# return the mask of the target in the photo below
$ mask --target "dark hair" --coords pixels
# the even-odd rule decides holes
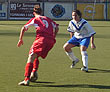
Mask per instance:
[[[72,13],[74,12],[78,14],[77,15],[81,18],[82,17],[82,13],[78,10],[76,9],[77,10],[73,10]]]
[[[39,5],[35,5],[34,8],[33,12],[37,13],[35,14],[40,14],[41,15],[42,14],[42,10],[40,6]]]

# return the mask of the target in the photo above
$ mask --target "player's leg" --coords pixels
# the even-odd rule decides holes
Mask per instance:
[[[33,62],[34,60],[37,56],[37,54],[29,54],[27,62],[25,68],[25,75],[24,73],[25,77],[24,81],[21,82],[17,85],[29,85],[30,76],[33,68]]]
[[[80,49],[82,57],[83,67],[82,66],[81,70],[84,71],[88,72],[88,56],[87,51],[86,51],[88,47],[90,42],[90,38],[85,38],[81,41],[80,46],[81,44]]]
[[[79,59],[76,57],[71,49],[73,47],[75,47],[75,45],[71,44],[67,42],[68,43],[65,43],[63,47],[66,52],[66,54],[72,61],[72,65],[69,67],[72,68],[76,65],[75,64],[79,62]]]
[[[38,72],[39,62],[38,57],[36,58],[35,59],[33,63],[33,69],[30,76],[30,81],[34,82],[38,79],[38,75],[37,70]]]
[[[84,71],[88,72],[88,57],[87,50],[86,52],[87,47],[83,46],[80,47],[82,57],[83,67],[82,66],[81,70]]]
[[[71,49],[73,47],[75,47],[75,45],[67,43],[65,43],[63,47],[66,52],[67,56],[69,56],[69,58],[73,61],[77,60],[76,59],[76,57]]]
[[[38,57],[36,58],[35,59],[33,63],[33,68],[32,72],[34,72],[38,70],[39,66],[39,61]]]

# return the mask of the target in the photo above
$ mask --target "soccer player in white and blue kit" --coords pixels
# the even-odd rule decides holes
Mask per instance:
[[[69,57],[72,61],[72,65],[69,67],[73,68],[75,65],[75,64],[79,62],[79,60],[74,54],[71,48],[78,46],[80,46],[80,50],[82,57],[83,67],[80,69],[83,71],[88,72],[88,58],[87,49],[89,45],[90,41],[91,43],[91,48],[93,49],[97,48],[96,47],[94,43],[94,34],[96,34],[96,33],[90,25],[86,20],[82,18],[82,14],[79,10],[75,10],[73,11],[72,12],[72,18],[73,18],[69,23],[69,25],[67,29],[70,34],[71,39],[65,43],[63,47],[66,52],[67,56],[69,56]]]

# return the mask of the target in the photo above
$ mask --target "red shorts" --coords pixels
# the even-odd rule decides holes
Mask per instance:
[[[39,56],[42,56],[40,57],[45,58],[50,50],[51,50],[55,43],[55,40],[45,37],[37,37],[35,41],[33,43],[30,49],[29,54],[31,54],[31,55],[35,53]]]

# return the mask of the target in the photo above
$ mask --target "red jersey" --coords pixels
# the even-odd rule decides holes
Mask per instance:
[[[36,37],[37,37],[41,36],[55,39],[54,30],[57,25],[58,27],[58,24],[57,24],[52,20],[49,18],[45,16],[42,16],[38,15],[38,16],[31,19],[27,22],[28,23],[23,26],[28,29],[30,26],[34,26],[36,29]]]

